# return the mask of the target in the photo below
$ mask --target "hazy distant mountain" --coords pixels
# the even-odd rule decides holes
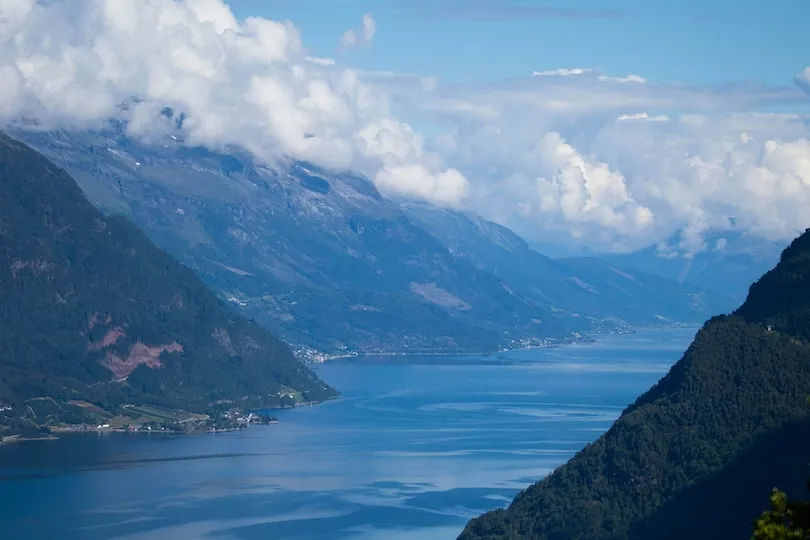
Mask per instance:
[[[441,209],[422,203],[405,202],[402,207],[411,220],[420,224],[443,243],[456,258],[468,261],[478,268],[491,272],[523,296],[548,305],[552,311],[564,312],[596,321],[611,320],[636,325],[646,325],[680,321],[696,321],[729,308],[729,299],[724,296],[616,264],[590,258],[555,260],[537,252],[511,230],[471,214]]]
[[[599,256],[606,260],[683,283],[687,283],[731,297],[737,306],[743,301],[748,290],[749,285],[776,263],[787,242],[774,242],[738,231],[713,231],[706,234],[704,238],[707,248],[690,259],[685,257],[683,251],[677,249],[679,238],[677,234],[667,242],[627,254],[608,254]]]
[[[592,249],[586,246],[577,246],[573,245],[567,246],[552,242],[527,239],[528,246],[536,251],[554,259],[574,257],[588,257],[598,255]]]
[[[294,344],[332,352],[344,350],[488,350],[522,340],[565,337],[577,332],[629,323],[642,324],[662,319],[698,321],[714,311],[711,297],[700,308],[684,296],[635,303],[625,310],[626,298],[613,284],[618,274],[606,268],[603,282],[592,275],[588,280],[528,248],[525,242],[507,229],[477,218],[454,233],[450,221],[440,227],[430,223],[441,215],[458,216],[400,204],[380,195],[369,181],[353,174],[328,172],[299,162],[269,168],[245,153],[186,147],[177,136],[165,135],[142,144],[125,136],[123,124],[115,123],[98,132],[13,130],[16,136],[29,143],[71,172],[92,202],[105,212],[124,214],[144,230],[153,241],[191,267],[227,301]],[[471,252],[463,256],[452,244],[453,234]],[[667,289],[679,291],[677,284],[669,283]]]

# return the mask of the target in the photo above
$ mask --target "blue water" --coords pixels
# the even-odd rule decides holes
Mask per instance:
[[[280,413],[281,424],[252,427],[245,432],[177,437],[132,434],[80,435],[0,447],[0,530],[4,539],[167,539],[358,540],[453,540],[470,517],[506,504],[521,489],[542,477],[608,428],[624,407],[668,371],[694,336],[695,329],[678,329],[604,338],[599,344],[521,351],[485,357],[371,358],[332,362],[318,368],[319,375],[343,393],[341,400]]]

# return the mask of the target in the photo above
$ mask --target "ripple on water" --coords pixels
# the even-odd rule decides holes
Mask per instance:
[[[544,476],[605,430],[636,396],[660,378],[688,345],[694,329],[607,338],[599,345],[505,353],[490,358],[472,357],[345,361],[316,367],[322,377],[343,392],[343,398],[320,406],[276,412],[282,423],[232,433],[174,438],[114,434],[105,437],[79,436],[0,448],[0,518],[5,536],[18,540],[56,538],[61,540],[252,539],[339,540],[449,540],[455,538],[469,517],[506,504],[521,489]]]

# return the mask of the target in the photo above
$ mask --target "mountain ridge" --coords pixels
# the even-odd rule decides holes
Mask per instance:
[[[5,346],[0,350],[0,403],[11,404],[20,417],[38,424],[90,418],[76,401],[120,412],[123,404],[147,404],[203,412],[216,402],[229,402],[237,406],[286,407],[302,401],[320,401],[337,395],[294,357],[288,347],[255,323],[234,313],[203,285],[195,273],[155,247],[140,230],[120,216],[103,216],[87,199],[74,180],[39,153],[0,132],[0,302],[0,331]],[[35,413],[30,400],[50,400],[54,405],[49,412]]]
[[[598,313],[610,314],[604,318],[638,326],[649,326],[671,322],[695,322],[711,314],[736,307],[730,298],[692,285],[675,285],[671,280],[592,257],[555,260],[532,249],[529,244],[510,229],[471,214],[450,210],[443,210],[420,203],[404,202],[403,207],[407,215],[433,233],[457,258],[466,259],[509,283],[512,288],[527,296],[578,316],[596,318]],[[468,232],[474,229],[478,234]]]
[[[786,244],[757,237],[738,227],[727,230],[708,230],[703,233],[702,248],[694,252],[680,246],[685,231],[678,232],[665,241],[630,253],[599,254],[601,259],[685,284],[690,284],[728,296],[737,306],[744,301],[749,285],[776,264]],[[730,226],[738,225],[733,219]]]
[[[805,316],[810,304],[810,229],[786,247],[777,265],[751,286],[745,303],[730,315],[715,316],[705,323],[682,357],[655,386],[629,405],[608,431],[551,474],[520,493],[506,509],[493,511],[471,521],[458,538],[462,540],[608,540],[678,539],[687,537],[699,540],[750,534],[752,522],[766,505],[770,488],[777,484],[792,491],[804,486],[801,469],[810,459],[810,447],[801,446],[808,437],[790,430],[810,427],[807,397],[810,387],[810,336]],[[708,515],[709,494],[733,493],[736,513],[724,511],[731,522],[683,520],[684,515]],[[750,484],[731,474],[741,469],[740,463],[777,463],[784,455],[796,469],[766,465]]]
[[[127,137],[125,123],[113,123],[100,131],[33,131],[16,125],[13,135],[30,144],[70,171],[93,202],[107,213],[122,214],[138,224],[153,242],[193,269],[230,304],[295,346],[302,357],[316,359],[331,354],[390,352],[479,352],[573,338],[583,333],[614,330],[632,324],[662,324],[700,321],[726,304],[712,299],[697,310],[688,300],[672,294],[654,308],[636,303],[627,321],[613,313],[613,307],[628,299],[617,287],[587,287],[566,268],[531,250],[511,231],[476,217],[479,227],[465,228],[465,236],[488,260],[451,252],[441,230],[433,230],[401,205],[381,195],[369,180],[353,174],[324,171],[309,164],[293,162],[270,167],[239,151],[215,151],[184,146],[181,135],[153,135],[149,145]],[[533,271],[527,275],[503,274],[492,263],[493,256],[503,252],[499,241],[518,242],[520,260],[513,257],[508,266],[528,261]],[[547,281],[542,273],[552,267],[556,277]],[[448,215],[455,220],[471,219],[458,213]],[[669,284],[671,290],[686,290],[675,284]]]

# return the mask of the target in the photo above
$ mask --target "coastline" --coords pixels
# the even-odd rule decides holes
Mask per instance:
[[[399,356],[408,357],[431,356],[483,356],[511,352],[538,349],[551,349],[574,345],[582,345],[598,343],[600,337],[638,334],[640,331],[656,329],[672,329],[690,327],[699,327],[703,322],[688,323],[681,322],[670,324],[660,325],[628,326],[612,332],[593,332],[572,337],[552,339],[548,338],[536,338],[543,343],[501,348],[484,351],[454,350],[398,351],[358,351],[330,354],[315,351],[315,358],[299,358],[304,364],[320,364],[335,360],[355,358],[382,357],[394,357]]]
[[[254,425],[274,425],[279,423],[278,419],[274,417],[268,422],[253,422],[237,423],[227,427],[184,430],[160,428],[162,429],[154,429],[115,427],[97,427],[87,424],[72,424],[48,427],[49,433],[31,437],[25,437],[19,434],[0,436],[0,447],[9,444],[37,441],[46,441],[59,440],[61,435],[87,435],[91,434],[104,435],[115,433],[138,435],[154,435],[191,436],[232,432],[245,430]],[[339,399],[339,395],[319,401],[300,402],[290,406],[260,407],[242,411],[247,415],[269,411],[293,409],[300,407],[317,405],[332,400]]]
[[[550,349],[562,347],[569,345],[578,345],[598,342],[595,336],[631,334],[636,332],[619,332],[610,334],[590,334],[580,336],[574,339],[568,338],[564,341],[557,341],[547,340],[543,343],[513,347],[508,347],[484,351],[450,350],[400,351],[362,351],[334,354],[321,353],[318,359],[309,360],[304,363],[318,364],[341,359],[376,357],[393,357],[400,356],[407,357],[430,356],[483,356],[517,351],[539,349]]]
[[[484,352],[454,351],[379,351],[357,352],[329,355],[324,355],[323,359],[307,362],[311,364],[322,364],[334,360],[375,357],[461,356],[482,356],[536,349],[551,349],[574,345],[598,344],[600,337],[636,334],[646,329],[655,329],[692,327],[691,325],[683,323],[678,325],[629,327],[624,331],[617,332],[593,333],[557,341],[546,340],[546,342],[518,347],[510,347]],[[59,440],[58,434],[87,434],[91,433],[102,434],[115,433],[177,435],[187,436],[241,431],[248,428],[249,424],[241,426],[237,425],[228,427],[191,430],[157,429],[153,430],[112,427],[98,428],[93,426],[77,425],[58,426],[51,429],[51,433],[35,437],[26,438],[18,434],[0,437],[0,446],[29,441]],[[301,402],[288,406],[261,407],[245,409],[245,413],[292,409],[301,407],[318,405],[330,401],[340,399],[340,394],[320,400]],[[269,424],[278,423],[277,419]]]
[[[103,435],[108,435],[113,433],[140,436],[196,436],[200,435],[240,431],[247,428],[228,428],[205,431],[189,432],[169,430],[155,430],[151,431],[143,430],[136,431],[121,429],[106,429],[102,430],[92,429],[72,429],[65,427],[61,427],[54,432],[60,435],[52,434],[48,436],[28,438],[17,435],[13,435],[5,437],[0,440],[0,446],[8,444],[17,444],[36,441],[54,441],[59,440],[64,436],[87,436],[94,434],[98,436]]]
[[[35,437],[24,437],[18,434],[16,435],[12,435],[0,437],[0,446],[8,444],[20,443],[30,441],[37,441],[56,440],[60,438],[52,434],[51,435]]]

